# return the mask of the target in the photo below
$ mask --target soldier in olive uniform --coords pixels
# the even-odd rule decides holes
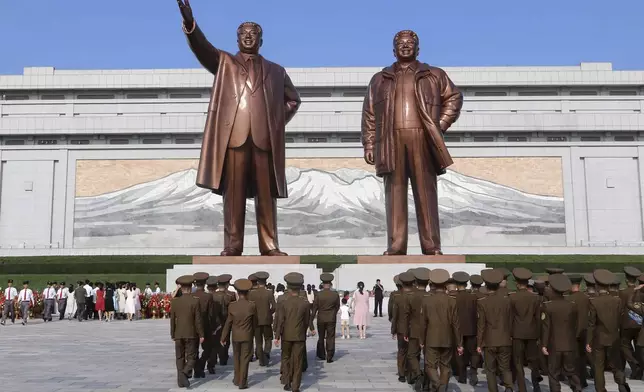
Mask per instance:
[[[180,276],[175,283],[181,286],[182,295],[174,298],[171,305],[170,326],[171,337],[175,344],[175,350],[177,374],[177,382],[179,387],[189,387],[190,383],[188,377],[193,370],[197,360],[199,342],[203,344],[205,333],[201,316],[199,297],[191,294],[192,284],[195,278],[191,275]]]
[[[280,311],[278,315],[275,345],[282,344],[282,357],[287,363],[283,377],[285,382],[284,390],[290,391],[299,392],[300,388],[303,370],[302,368],[303,358],[306,354],[306,335],[311,315],[310,303],[305,299],[300,297],[299,292],[304,280],[300,276],[293,274],[289,274],[284,277],[289,289],[288,294],[284,294],[287,298],[281,302]]]
[[[510,366],[512,351],[512,343],[511,339],[512,323],[511,303],[509,298],[500,294],[496,291],[503,278],[503,273],[497,270],[482,270],[482,277],[485,282],[488,292],[486,297],[477,300],[477,352],[484,353],[485,361],[485,371],[489,392],[497,392],[497,383],[496,376],[497,372],[501,373],[506,392],[512,390],[513,383]]]
[[[548,371],[549,387],[551,392],[561,392],[560,375],[567,377],[574,392],[580,392],[582,388],[578,374],[576,357],[578,324],[579,320],[577,306],[574,301],[565,299],[563,294],[571,289],[571,282],[567,275],[561,274],[556,274],[549,277],[550,285],[552,292],[552,300],[543,303],[541,311],[541,337],[542,353],[548,357]]]
[[[470,276],[470,284],[471,288],[470,291],[478,296],[476,298],[480,298],[484,296],[480,291],[481,288],[484,282],[481,276],[477,274],[474,274]]]
[[[408,303],[405,307],[405,313],[401,314],[402,322],[408,324],[408,335],[405,337],[408,342],[408,349],[407,360],[409,376],[408,383],[419,385],[422,381],[420,363],[420,352],[421,354],[420,344],[423,332],[422,327],[422,316],[421,312],[423,300],[425,296],[430,295],[426,290],[429,280],[429,269],[421,267],[412,270],[415,279],[416,289],[404,295]]]
[[[615,274],[602,268],[593,273],[598,289],[598,296],[590,298],[589,314],[586,351],[594,353],[595,372],[594,376],[596,392],[606,392],[604,373],[606,367],[610,366],[614,376],[614,382],[618,384],[619,392],[630,392],[630,388],[626,382],[622,363],[621,348],[619,343],[620,327],[625,307],[620,298],[612,296],[608,293],[608,288],[615,280]]]
[[[539,338],[539,320],[541,301],[540,297],[527,289],[528,282],[532,277],[532,272],[525,268],[515,268],[512,272],[516,282],[517,291],[509,294],[513,319],[512,326],[512,341],[513,361],[517,384],[520,392],[526,392],[526,388],[524,368],[524,358],[527,359],[528,365],[531,370],[531,377],[533,389],[535,392],[540,390],[539,383],[542,378],[540,374],[540,367],[537,342]]]
[[[449,273],[443,269],[435,269],[430,272],[430,280],[435,288],[431,295],[424,296],[422,303],[422,319],[421,323],[422,329],[421,346],[424,350],[424,369],[429,381],[429,390],[433,392],[437,391],[446,392],[450,376],[451,362],[453,354],[453,348],[456,347],[458,355],[463,355],[462,339],[456,301],[454,297],[447,294],[445,285],[450,279]]]
[[[210,358],[213,347],[213,335],[217,325],[217,320],[215,320],[214,307],[214,302],[211,294],[207,293],[205,289],[206,282],[210,274],[203,272],[198,272],[193,275],[194,278],[195,288],[193,295],[199,298],[202,323],[205,335],[202,345],[202,351],[201,355],[198,359],[194,371],[194,378],[205,378],[205,370],[206,363]]]
[[[642,367],[639,361],[640,355],[636,343],[641,327],[630,317],[629,312],[625,312],[622,321],[620,342],[621,340],[621,348],[624,358],[631,368],[630,379],[642,379]],[[637,278],[642,274],[637,268],[628,266],[623,269],[625,275],[627,287],[618,291],[623,303],[626,304],[632,293],[637,291],[635,289]],[[634,350],[633,344],[636,345]]]
[[[583,276],[586,286],[586,293],[589,297],[593,297],[597,296],[596,283],[593,273],[588,273]]]
[[[500,268],[499,270],[501,271],[503,275],[503,279],[499,285],[498,289],[496,290],[497,294],[501,294],[502,295],[507,296],[510,292],[507,286],[507,280],[510,275],[511,275],[511,271],[505,268]]]
[[[480,365],[480,357],[476,350],[477,345],[476,340],[476,311],[478,295],[475,292],[467,290],[467,281],[473,278],[465,272],[459,271],[453,274],[452,278],[456,282],[458,291],[454,295],[456,302],[460,325],[460,331],[463,337],[463,345],[464,353],[460,356],[456,356],[458,382],[462,384],[466,383],[468,373],[469,375],[470,384],[474,386],[478,383],[477,370]],[[467,371],[468,364],[471,368]]]
[[[318,341],[316,353],[318,358],[323,360],[326,359],[327,363],[332,363],[335,352],[336,322],[338,313],[340,306],[340,297],[337,291],[331,290],[331,286],[334,276],[329,273],[324,273],[319,276],[322,283],[322,289],[314,298],[311,311],[310,325],[313,325],[313,320],[317,317],[317,321]]]
[[[219,328],[215,331],[213,348],[209,367],[212,365],[213,369],[218,357],[220,366],[226,366],[229,358],[229,354],[230,336],[222,337],[223,327],[226,321],[228,313],[228,308],[230,303],[236,301],[236,296],[234,292],[228,290],[230,280],[232,279],[232,276],[228,274],[223,274],[215,278],[216,280],[217,288],[211,293],[215,304],[215,309],[219,311],[220,317]],[[222,346],[220,342],[225,341],[226,345]]]
[[[644,289],[644,274],[637,278],[640,284],[634,288],[633,292],[632,292],[627,300],[627,308],[632,312],[639,316],[640,318],[644,317],[644,305],[641,301],[642,296],[641,294]],[[644,328],[640,328],[636,344],[637,349],[639,349],[635,351],[640,354],[640,363],[643,363],[644,351]]]
[[[226,339],[232,333],[233,356],[234,362],[234,375],[233,384],[241,389],[248,389],[248,369],[252,353],[252,344],[255,334],[255,330],[257,326],[257,312],[255,304],[248,300],[248,294],[252,287],[251,281],[247,279],[239,279],[235,281],[234,286],[237,291],[238,300],[230,304],[228,308],[228,314],[221,338]],[[221,344],[225,345],[226,341],[222,341]]]
[[[227,306],[224,310],[224,305],[220,300],[221,294],[216,294],[219,287],[219,280],[217,276],[210,276],[206,282],[208,293],[213,299],[213,313],[214,321],[211,343],[210,355],[207,360],[207,367],[209,374],[215,374],[215,369],[217,361],[222,349],[221,343],[221,334],[227,313]]]
[[[272,348],[273,332],[272,330],[273,316],[276,307],[275,298],[271,290],[267,289],[266,285],[269,274],[263,271],[252,274],[257,280],[257,285],[249,294],[249,300],[255,303],[257,310],[258,325],[255,331],[255,357],[258,358],[260,366],[268,366],[270,358],[270,353]]]
[[[393,308],[396,295],[397,296],[401,294],[402,289],[402,285],[399,279],[399,275],[395,275],[393,279],[395,285],[397,289],[396,290],[391,292],[389,296],[388,305],[388,318],[391,323],[393,316]]]
[[[579,376],[582,389],[588,386],[587,381],[588,374],[587,369],[587,364],[590,358],[590,354],[585,351],[589,306],[590,299],[585,293],[580,290],[580,284],[582,279],[581,275],[572,274],[568,276],[571,282],[570,294],[565,297],[569,300],[574,301],[577,307],[578,321],[578,328],[576,341],[577,343],[576,350],[577,372]]]
[[[550,286],[549,280],[550,276],[558,274],[562,274],[564,271],[562,268],[552,267],[548,268],[546,268],[546,272],[548,273],[548,277],[546,279],[544,276],[544,280],[546,287],[544,291],[544,296],[545,296],[547,300],[551,300],[554,294],[551,289]]]
[[[397,275],[402,287],[400,293],[393,298],[391,329],[392,339],[397,340],[397,368],[398,380],[401,382],[406,382],[409,371],[407,363],[408,346],[409,324],[402,315],[408,313],[409,300],[408,302],[407,295],[413,292],[414,288],[413,284],[415,279],[411,272],[405,272]]]

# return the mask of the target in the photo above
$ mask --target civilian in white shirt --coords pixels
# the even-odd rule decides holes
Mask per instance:
[[[26,325],[28,320],[29,316],[30,307],[34,305],[34,300],[33,291],[28,288],[29,281],[23,281],[23,288],[18,295],[18,299],[20,307],[22,319],[22,325]]]
[[[162,292],[159,285],[159,282],[155,282],[154,285],[155,286],[154,291],[154,295],[160,295]]]
[[[67,304],[67,300],[69,296],[69,288],[64,286],[66,285],[64,281],[60,283],[60,286],[56,294],[56,299],[58,303],[58,311],[60,316],[60,320],[64,320]]]
[[[48,282],[46,287],[43,291],[43,297],[44,307],[43,318],[44,322],[52,321],[52,314],[54,310],[55,303],[56,291],[53,287],[53,282]]]
[[[2,318],[0,322],[1,325],[5,325],[6,320],[8,314],[9,315],[12,323],[15,323],[15,315],[14,302],[18,294],[18,293],[15,287],[13,287],[13,280],[9,278],[7,287],[4,291],[5,300],[4,302],[4,306],[2,314]]]
[[[144,293],[145,297],[149,298],[150,297],[153,295],[153,292],[150,286],[150,283],[146,283],[146,288],[145,286]]]

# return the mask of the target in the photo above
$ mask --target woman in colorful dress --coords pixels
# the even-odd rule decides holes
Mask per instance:
[[[99,319],[99,321],[102,321],[102,317],[105,311],[105,293],[104,286],[102,283],[98,283],[98,287],[96,291],[96,298],[95,309],[98,313]]]

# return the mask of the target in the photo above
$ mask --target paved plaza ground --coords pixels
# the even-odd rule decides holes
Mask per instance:
[[[111,323],[97,322],[57,321],[45,324],[40,320],[33,320],[25,328],[18,322],[0,328],[0,359],[0,369],[1,391],[46,392],[132,391],[138,392],[186,391],[177,387],[173,344],[169,336],[169,320],[116,321]],[[337,340],[336,362],[329,364],[315,359],[315,337],[308,341],[309,368],[303,379],[302,391],[364,391],[383,392],[412,391],[407,384],[399,383],[395,374],[395,344],[388,332],[389,324],[386,318],[374,318],[368,333],[368,339]],[[250,390],[271,391],[283,391],[279,381],[279,350],[274,348],[272,367],[262,368],[251,362],[249,381]],[[207,375],[207,379],[195,380],[190,390],[201,391],[237,390],[232,383],[232,365],[217,368],[217,375]],[[477,388],[456,383],[453,378],[449,390],[459,392],[488,391],[482,374]],[[632,391],[644,391],[642,382],[631,381]],[[617,391],[611,375],[607,374],[608,391]],[[545,380],[541,390],[549,391]],[[562,391],[569,391],[569,387],[562,385]],[[586,391],[593,391],[592,383]]]

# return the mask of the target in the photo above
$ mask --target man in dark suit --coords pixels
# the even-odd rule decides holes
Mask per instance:
[[[262,27],[252,22],[242,23],[237,30],[239,53],[234,55],[214,47],[206,38],[196,23],[188,0],[177,0],[183,19],[183,28],[191,48],[200,63],[215,76],[210,105],[206,122],[197,179],[197,186],[209,189],[223,197],[224,209],[224,249],[221,256],[240,256],[243,250],[246,204],[246,198],[255,198],[255,204],[260,254],[271,256],[281,256],[286,254],[279,250],[276,220],[276,198],[287,198],[287,187],[285,175],[285,126],[294,116],[300,105],[300,98],[284,68],[267,60],[258,54],[262,43]]]
[[[373,288],[374,298],[374,317],[382,317],[382,310],[384,295],[384,288],[381,283],[380,279],[377,279],[375,284]]]

